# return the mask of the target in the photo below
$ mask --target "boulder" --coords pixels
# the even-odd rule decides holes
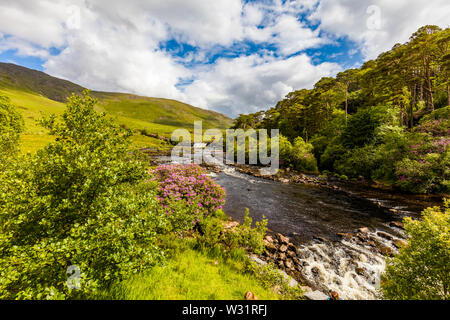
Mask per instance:
[[[335,234],[341,238],[346,238],[350,239],[354,236],[352,234],[346,233],[336,233],[338,234]]]
[[[315,291],[311,291],[304,293],[304,297],[309,300],[328,300],[329,297],[325,294],[324,293],[317,290]]]
[[[405,241],[400,239],[396,239],[393,243],[395,247],[400,248],[406,246],[408,246],[408,243]]]
[[[392,240],[394,239],[393,236],[385,232],[379,231],[378,230],[377,235],[388,240]]]
[[[360,240],[364,242],[365,241],[367,240],[367,236],[366,235],[362,233],[358,233],[357,236]]]
[[[280,246],[279,251],[283,252],[283,253],[287,251],[288,247],[288,246],[284,244]]]
[[[286,268],[290,270],[293,269],[294,269],[294,265],[292,261],[292,260],[289,259],[285,261],[284,264]]]
[[[313,238],[322,242],[326,242],[329,240],[325,238],[320,236],[313,236]]]
[[[292,258],[296,256],[295,252],[290,250],[288,251],[286,252],[288,253],[286,253],[288,257]]]
[[[360,228],[357,230],[361,233],[368,233],[371,231],[366,227],[362,227],[364,228]]]
[[[262,260],[256,256],[255,255],[251,255],[250,258],[250,259],[256,263],[261,266],[263,265],[267,265],[267,262],[266,262]]]
[[[276,252],[277,250],[276,246],[273,243],[266,240],[264,240],[264,244],[268,252]]]
[[[396,227],[402,229],[404,229],[404,224],[402,222],[398,221],[393,221],[388,224],[392,227]]]
[[[233,229],[237,227],[239,224],[239,222],[234,221],[230,221],[232,222],[229,222],[224,225],[224,229],[227,230]]]
[[[283,234],[277,233],[276,235],[280,242],[287,245],[289,244],[289,238],[282,235]]]
[[[316,275],[320,274],[320,271],[318,267],[313,267],[312,266],[311,271],[314,275]]]
[[[392,250],[390,247],[385,246],[381,246],[380,249],[381,253],[386,256],[389,256],[394,254],[393,248]]]
[[[248,291],[245,295],[245,299],[248,300],[258,300],[258,298],[255,294],[250,291]]]

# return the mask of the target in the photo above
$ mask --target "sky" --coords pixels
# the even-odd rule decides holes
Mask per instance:
[[[311,88],[322,76],[333,76],[345,69],[359,66],[366,60],[373,59],[396,44],[406,42],[412,33],[425,24],[433,24],[446,28],[450,23],[450,0],[212,0],[59,0],[0,0],[0,62],[8,62],[43,71],[53,76],[66,79],[94,90],[135,93],[140,95],[175,99],[203,108],[220,112],[232,117],[271,108],[289,92],[303,88]]]

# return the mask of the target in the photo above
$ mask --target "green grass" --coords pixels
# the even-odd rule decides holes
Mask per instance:
[[[225,129],[231,125],[231,119],[212,111],[200,109],[178,101],[167,99],[142,97],[128,94],[112,93],[101,93],[93,92],[93,95],[99,98],[99,107],[103,110],[112,115],[141,121],[147,123],[157,124],[172,127],[180,127],[193,129],[194,121],[202,120],[204,128],[214,128]]]
[[[135,276],[115,286],[109,292],[102,294],[101,299],[146,300],[243,300],[246,292],[251,291],[261,300],[276,300],[282,298],[270,288],[266,288],[251,274],[242,272],[243,263],[238,260],[226,259],[221,259],[190,248],[185,248],[167,260],[165,265],[156,266],[147,272]]]
[[[46,135],[46,131],[37,122],[37,120],[41,119],[43,115],[47,115],[54,114],[58,115],[63,113],[65,105],[59,102],[51,100],[40,95],[19,90],[3,88],[0,87],[0,94],[9,97],[12,103],[17,107],[18,111],[22,113],[25,123],[25,130],[24,134],[37,135]]]

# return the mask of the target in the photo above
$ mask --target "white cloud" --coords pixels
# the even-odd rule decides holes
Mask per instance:
[[[29,42],[16,37],[8,37],[0,33],[0,52],[8,51],[11,50],[15,50],[18,56],[26,57],[30,56],[37,57],[44,59],[48,58],[49,54],[47,50],[43,49],[38,46],[36,46]]]
[[[449,26],[450,1],[446,0],[375,0],[321,0],[317,10],[309,16],[311,20],[320,22],[321,29],[335,36],[346,36],[360,44],[365,57],[370,59],[375,58],[381,53],[390,49],[397,43],[402,43],[407,41],[413,32],[423,25],[435,24],[444,28]]]
[[[214,109],[235,116],[240,113],[254,112],[264,108],[272,107],[274,103],[283,97],[292,90],[305,87],[311,88],[315,82],[324,76],[337,73],[340,69],[338,65],[330,63],[325,63],[315,66],[311,63],[311,59],[305,53],[286,59],[281,59],[270,56],[261,57],[254,55],[232,59],[220,59],[213,68],[199,71],[197,75],[197,80],[187,87],[185,93],[189,103],[206,108],[211,105]]]
[[[338,65],[327,63],[314,65],[309,56],[297,53],[305,49],[319,47],[337,37],[346,36],[360,44],[364,54],[371,59],[397,42],[405,41],[420,25],[437,24],[446,27],[449,5],[446,0],[391,1],[387,0],[265,0],[246,3],[242,0],[166,0],[162,1],[120,0],[64,0],[56,1],[0,0],[0,52],[16,49],[17,55],[38,57],[45,60],[44,71],[96,90],[119,91],[184,100],[198,106],[234,115],[271,107],[289,91],[311,86],[322,76],[334,75],[339,69]],[[261,50],[257,53],[230,58],[222,57],[213,64],[206,64],[212,56],[243,47],[249,42],[256,44],[268,44],[277,49],[276,55],[269,51]],[[196,47],[196,51],[182,57],[160,48],[160,43],[173,38]],[[366,25],[373,25],[373,12],[366,13],[371,4],[380,8],[381,18],[380,29],[370,29]],[[313,30],[300,15],[307,16],[319,25]],[[182,89],[177,85],[187,79],[194,80]],[[60,49],[58,56],[49,54],[52,47]],[[189,62],[195,67],[185,67]]]

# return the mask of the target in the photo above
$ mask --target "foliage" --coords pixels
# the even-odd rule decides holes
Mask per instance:
[[[361,109],[355,114],[351,116],[346,127],[342,133],[341,137],[341,141],[344,146],[351,149],[364,146],[373,142],[376,135],[376,130],[382,123],[382,118],[383,108],[368,108],[366,109]]]
[[[448,179],[445,168],[447,159],[446,152],[450,135],[449,106],[450,102],[449,61],[449,52],[450,28],[442,29],[436,26],[428,25],[420,28],[413,34],[407,43],[395,45],[391,50],[381,54],[376,60],[367,61],[360,69],[348,69],[338,74],[336,78],[324,77],[315,84],[313,89],[302,89],[291,92],[274,107],[264,112],[259,112],[245,116],[245,126],[253,128],[280,129],[281,134],[288,138],[280,141],[282,145],[282,165],[294,165],[290,148],[286,141],[292,142],[298,137],[314,146],[313,152],[320,169],[334,171],[340,175],[344,174],[354,178],[360,176],[380,180],[386,184],[397,186],[406,191],[422,193],[448,191]],[[418,137],[432,147],[421,153],[421,160],[406,150],[409,145],[417,144]],[[416,182],[425,181],[425,187],[413,186]],[[412,178],[411,183],[405,182],[404,175]],[[408,168],[410,172],[401,172],[403,165]],[[442,154],[438,160],[432,153]],[[425,178],[428,173],[431,177],[428,183]],[[427,162],[429,158],[430,165],[424,165],[422,161]],[[235,127],[241,127],[237,121]]]
[[[318,171],[316,159],[313,154],[313,145],[304,141],[302,137],[297,137],[294,141],[291,153],[291,158],[295,168],[300,171],[314,172]]]
[[[261,253],[264,249],[264,245],[263,240],[267,230],[267,220],[263,218],[262,222],[256,222],[254,227],[252,227],[252,219],[249,215],[249,210],[246,209],[243,223],[238,225],[230,230],[225,230],[223,220],[219,218],[210,218],[202,219],[199,225],[199,231],[201,235],[198,239],[199,247],[204,249],[209,248],[219,248],[226,253],[230,253],[238,249],[243,249],[250,252]]]
[[[111,281],[124,278],[143,269],[157,259],[159,254],[154,244],[154,229],[151,217],[158,205],[155,195],[155,185],[142,182],[146,175],[144,162],[140,161],[137,155],[129,153],[127,139],[131,135],[94,110],[95,100],[86,94],[82,96],[72,96],[62,117],[58,120],[53,116],[41,122],[57,139],[33,156],[28,155],[11,164],[0,176],[0,273],[0,298],[52,299],[84,297],[94,294],[98,289],[109,285]],[[68,278],[67,270],[69,266],[78,266],[80,270],[80,290],[69,289],[65,282]]]
[[[441,154],[437,153],[428,153],[419,161],[406,158],[396,164],[396,173],[399,177],[397,184],[401,189],[418,193],[424,193],[436,191],[448,192],[449,188],[450,172],[450,155],[448,150]]]
[[[115,285],[97,297],[101,299],[112,299],[133,300],[137,299],[150,300],[243,300],[246,292],[250,290],[261,300],[273,300],[290,298],[274,291],[272,286],[266,284],[265,279],[256,276],[246,268],[247,261],[240,258],[224,257],[221,252],[209,251],[208,252],[196,250],[196,238],[183,238],[167,235],[158,244],[167,254],[167,262]]]
[[[298,300],[302,298],[303,294],[301,289],[299,285],[292,286],[289,282],[289,278],[279,270],[278,270],[276,266],[271,263],[264,265],[260,266],[255,262],[250,260],[246,262],[245,269],[246,271],[254,275],[262,283],[265,288],[276,288],[276,291],[284,297],[284,299],[291,300]]]
[[[388,262],[385,273],[382,278],[382,290],[385,298],[390,299],[402,300],[421,299],[429,300],[442,299],[446,300],[450,299],[450,210],[450,200],[446,199],[445,204],[443,209],[436,207],[423,210],[423,220],[413,220],[410,218],[405,218],[405,229],[408,236],[408,245],[401,248],[400,253],[390,260]]]
[[[17,111],[10,103],[9,99],[0,95],[0,161],[2,165],[6,158],[14,154],[17,150],[17,144],[20,138],[20,134],[23,130],[24,123],[21,115]]]
[[[279,137],[279,157],[281,164],[286,164],[286,165],[290,164],[292,151],[292,145],[290,141],[284,136],[280,134]]]
[[[425,121],[432,120],[446,120],[450,119],[450,106],[447,106],[436,110],[429,114],[424,116],[420,121],[420,123],[427,122]]]

